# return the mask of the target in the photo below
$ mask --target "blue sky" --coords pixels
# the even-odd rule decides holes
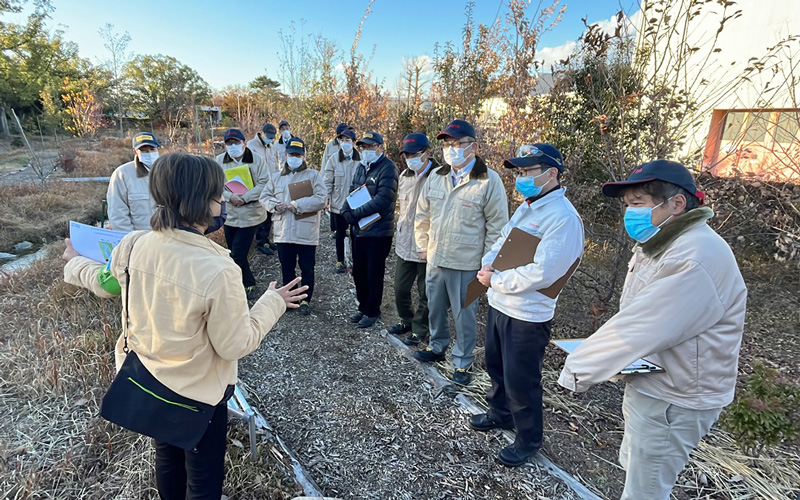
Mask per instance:
[[[368,0],[344,0],[340,2],[309,0],[283,2],[186,0],[157,2],[146,0],[132,2],[89,0],[52,0],[55,8],[49,27],[63,29],[65,38],[78,43],[81,55],[95,63],[107,56],[97,29],[109,22],[117,31],[129,33],[133,37],[128,50],[137,54],[163,54],[172,56],[194,69],[216,90],[230,84],[245,84],[262,73],[277,80],[279,73],[280,28],[287,32],[291,21],[306,20],[302,25],[305,33],[320,34],[337,43],[342,53],[348,51]],[[359,49],[367,55],[376,47],[372,65],[373,73],[389,88],[393,88],[401,72],[403,58],[425,55],[432,56],[435,43],[459,42],[465,19],[465,0],[375,0],[372,11],[365,24]],[[560,24],[542,37],[539,53],[544,56],[561,57],[583,30],[581,18],[587,17],[590,23],[606,21],[622,7],[627,13],[636,9],[637,1],[631,0],[561,0],[568,7]],[[477,0],[474,15],[477,22],[487,24],[507,12],[506,0]],[[534,0],[532,10],[539,2]]]

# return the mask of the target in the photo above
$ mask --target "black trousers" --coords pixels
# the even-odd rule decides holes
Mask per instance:
[[[302,280],[300,286],[304,285],[308,286],[306,301],[310,302],[313,294],[315,277],[314,275],[316,246],[286,243],[277,243],[279,260],[281,265],[283,284],[287,284],[297,277],[296,272],[296,268],[299,263]]]
[[[344,263],[345,257],[345,247],[344,249],[345,238],[347,235],[349,226],[343,217],[339,214],[331,213],[331,220],[334,227],[335,235],[335,242],[337,261]]]
[[[545,350],[550,338],[551,322],[535,323],[514,319],[491,307],[488,312],[485,351],[487,371],[491,378],[491,388],[487,394],[486,399],[489,405],[489,414],[492,419],[503,422],[513,421],[516,431],[516,446],[527,451],[533,451],[541,447],[543,439],[543,419],[541,375]]]
[[[352,273],[356,289],[356,294],[359,305],[359,311],[369,317],[376,317],[380,315],[380,308],[382,301],[386,263],[391,247],[392,236],[384,237],[355,237],[353,245],[353,266]]]
[[[225,225],[224,230],[227,246],[231,252],[231,256],[236,263],[242,270],[242,275],[243,283],[245,287],[255,286],[256,282],[253,274],[249,266],[248,255],[253,242],[254,235],[258,226],[254,226],[242,228],[233,227]]]
[[[423,336],[427,335],[429,331],[429,323],[426,288],[426,263],[410,262],[397,256],[395,271],[395,296],[397,312],[402,324],[411,325],[413,332]],[[413,307],[411,291],[415,281],[419,297],[416,311]]]
[[[263,246],[269,243],[270,240],[269,237],[272,225],[272,213],[267,211],[267,219],[258,226],[256,232],[255,236],[256,246]]]
[[[206,432],[194,451],[186,451],[181,448],[155,441],[156,463],[156,483],[161,500],[217,500],[221,499],[224,476],[224,461],[226,449],[227,429],[227,402],[217,405]]]

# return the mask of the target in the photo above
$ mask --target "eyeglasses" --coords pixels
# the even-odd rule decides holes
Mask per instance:
[[[543,156],[547,157],[556,162],[557,165],[562,165],[562,160],[545,153],[537,147],[532,145],[524,145],[517,149],[516,157],[532,157],[539,158]]]
[[[543,170],[546,168],[552,168],[549,166],[538,165],[528,168],[515,168],[512,172],[514,177],[527,177],[529,173],[530,173],[536,170]]]
[[[476,141],[468,140],[458,140],[460,141],[452,140],[446,140],[442,142],[443,147],[459,147],[463,146],[465,147],[475,142]]]

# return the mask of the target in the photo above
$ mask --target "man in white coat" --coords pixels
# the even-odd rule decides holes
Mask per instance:
[[[134,160],[118,167],[112,174],[107,192],[108,214],[111,227],[115,230],[127,232],[138,230],[151,230],[150,220],[156,208],[149,191],[149,175],[150,169],[159,155],[158,151],[159,143],[155,135],[147,132],[135,134],[132,140]]]

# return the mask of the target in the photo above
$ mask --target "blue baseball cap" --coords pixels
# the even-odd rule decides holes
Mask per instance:
[[[240,130],[236,129],[229,129],[225,132],[223,140],[226,141],[230,139],[235,139],[245,141],[246,139],[244,135]]]
[[[289,122],[285,120],[281,120],[279,123],[278,128],[285,126],[290,127]]]
[[[277,130],[275,126],[270,123],[266,123],[262,128],[262,132],[270,139],[274,139],[277,133]]]
[[[546,143],[537,143],[530,145],[524,145],[518,148],[516,156],[505,160],[502,165],[506,168],[525,168],[537,165],[542,164],[557,168],[560,172],[564,171],[563,157],[558,149],[550,144]]]
[[[361,139],[357,141],[356,145],[367,144],[384,144],[383,137],[378,133],[374,131],[370,131],[366,133]]]
[[[436,140],[442,140],[448,137],[458,139],[466,137],[476,138],[476,133],[474,128],[471,124],[464,120],[452,120],[443,131],[436,136]]]
[[[342,136],[347,137],[353,140],[354,141],[356,140],[356,136],[354,131],[350,128],[346,128],[337,134],[337,138]]]
[[[142,132],[135,135],[132,139],[132,147],[137,150],[141,147],[146,145],[158,148],[159,147],[159,143],[157,139],[153,133]]]
[[[342,134],[342,131],[353,128],[351,127],[345,123],[341,122],[343,123],[339,123],[336,127],[336,133],[337,137]]]
[[[305,148],[304,141],[298,137],[292,137],[287,143],[285,148],[286,154],[290,153],[299,154],[305,155]]]
[[[625,181],[609,182],[602,185],[602,193],[608,197],[620,197],[623,190],[628,187],[643,184],[651,181],[658,180],[670,183],[678,186],[684,189],[690,193],[702,199],[703,195],[697,189],[696,185],[692,176],[688,169],[680,163],[663,159],[660,159],[643,164],[635,168]]]
[[[426,135],[421,133],[412,133],[405,136],[401,150],[402,153],[416,154],[417,153],[424,149],[429,148],[430,144]]]

